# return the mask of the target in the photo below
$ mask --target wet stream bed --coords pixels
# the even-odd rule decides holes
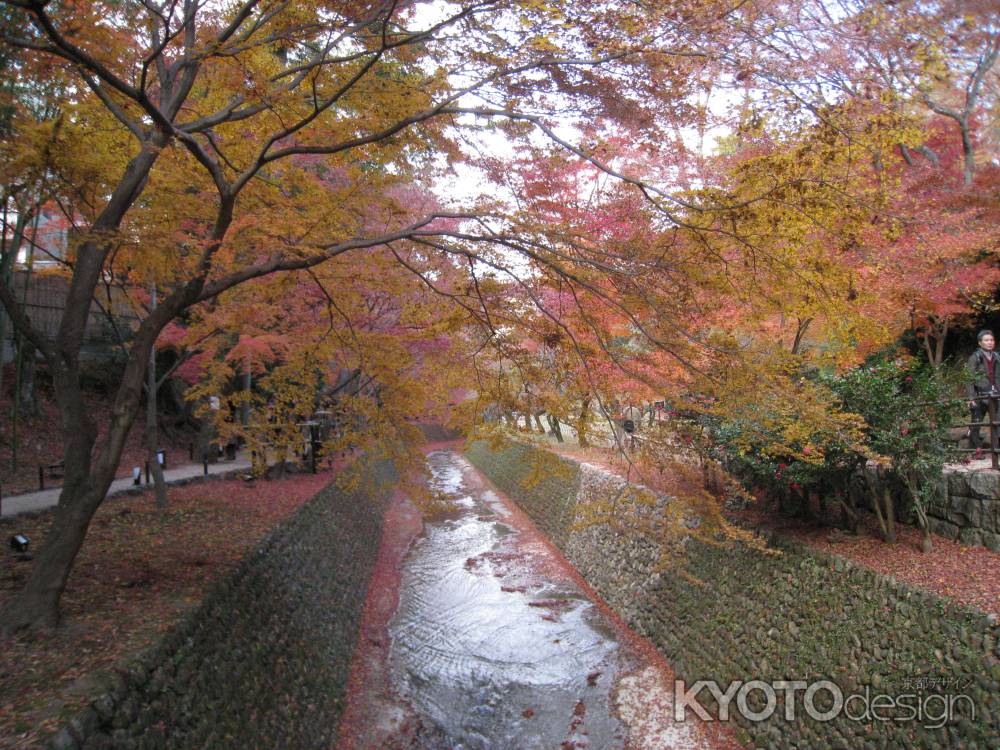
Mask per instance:
[[[398,557],[396,608],[382,625],[387,637],[378,674],[384,684],[380,699],[353,697],[355,715],[364,715],[368,731],[358,730],[347,746],[436,750],[626,749],[718,747],[699,724],[673,722],[670,674],[622,634],[623,624],[594,602],[568,566],[518,509],[508,504],[464,458],[449,449],[429,453],[432,489],[451,499],[454,511],[424,522],[422,530]],[[378,637],[368,636],[369,644],[383,645]]]

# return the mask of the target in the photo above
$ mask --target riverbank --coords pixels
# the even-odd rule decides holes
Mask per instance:
[[[334,473],[302,474],[281,481],[228,480],[171,488],[169,509],[157,511],[152,493],[107,500],[96,514],[63,598],[64,623],[54,631],[17,636],[4,641],[0,650],[0,749],[15,750],[37,746],[95,698],[104,678],[125,667],[135,654],[158,642],[170,628],[199,603],[212,584],[231,573],[250,549],[332,480]],[[31,561],[19,561],[5,544],[3,572],[0,578],[0,608],[5,607],[30,573]],[[33,550],[42,544],[53,513],[49,511],[7,522],[1,528],[29,536]]]
[[[653,541],[620,528],[577,525],[574,520],[611,498],[619,497],[618,514],[673,512],[670,497],[660,496],[653,505],[634,506],[624,493],[625,480],[603,467],[578,463],[524,443],[509,441],[500,444],[474,443],[467,452],[472,462],[526,510],[587,580],[631,626],[651,640],[683,680],[713,680],[722,688],[735,682],[824,681],[837,685],[842,697],[917,695],[939,706],[944,689],[965,696],[941,722],[904,714],[889,722],[842,712],[822,721],[801,711],[786,713],[788,696],[776,696],[776,704],[758,718],[740,713],[731,718],[746,746],[783,750],[794,748],[913,746],[918,748],[993,747],[999,743],[1000,627],[987,614],[885,577],[841,557],[813,551],[798,543],[772,537],[770,551],[737,542],[688,540],[683,559],[674,568],[661,569],[659,551]],[[713,714],[721,707],[702,690],[703,706]],[[533,469],[541,464],[547,469],[540,477]],[[762,701],[755,701],[752,711],[761,710]]]

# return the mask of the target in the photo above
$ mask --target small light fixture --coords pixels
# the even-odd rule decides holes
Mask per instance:
[[[18,533],[10,537],[9,544],[10,548],[16,552],[22,554],[27,552],[30,544],[30,539],[26,535]]]

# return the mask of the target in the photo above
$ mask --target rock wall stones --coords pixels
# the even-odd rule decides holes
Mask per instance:
[[[391,464],[381,463],[361,468],[363,480],[350,494],[328,486],[249,554],[230,577],[216,585],[199,607],[169,632],[162,642],[112,678],[107,690],[53,739],[50,748],[131,749],[333,748],[346,682],[368,584],[380,543],[384,504],[395,475]]]
[[[931,530],[943,536],[958,540],[967,545],[981,545],[1000,553],[1000,472],[990,471],[967,471],[957,470],[945,474],[946,492],[941,494],[941,498],[927,509]]]
[[[494,447],[476,442],[466,455],[497,485],[523,507],[617,612],[656,645],[689,686],[699,679],[716,680],[724,690],[732,680],[833,680],[846,696],[913,695],[922,708],[929,694],[967,695],[972,701],[954,701],[949,722],[923,721],[855,721],[842,714],[829,722],[805,717],[800,691],[795,721],[785,721],[783,694],[776,710],[766,721],[752,722],[737,716],[738,734],[748,747],[809,750],[911,748],[960,748],[985,750],[1000,747],[1000,631],[996,619],[844,561],[777,538],[769,540],[773,555],[742,546],[712,546],[690,541],[685,569],[653,573],[656,554],[649,543],[605,528],[572,529],[577,508],[619,492],[624,481],[599,469],[561,459],[563,478],[526,482],[540,449],[517,444]],[[698,697],[707,709],[714,704],[706,689]],[[761,693],[750,693],[750,708],[759,709]],[[940,714],[939,699],[930,700],[929,713]],[[854,700],[855,716],[864,704]]]

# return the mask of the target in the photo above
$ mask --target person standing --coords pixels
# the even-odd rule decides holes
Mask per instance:
[[[973,424],[968,434],[971,448],[982,448],[979,422],[983,422],[983,417],[989,414],[989,399],[982,396],[1000,394],[998,387],[998,377],[1000,377],[1000,358],[995,350],[996,343],[993,332],[989,330],[981,330],[977,336],[979,347],[970,357],[967,364],[970,378],[967,388],[968,404]]]
[[[635,435],[638,430],[642,416],[642,410],[630,401],[622,414],[622,426],[629,439],[629,449],[635,449],[636,439]]]

